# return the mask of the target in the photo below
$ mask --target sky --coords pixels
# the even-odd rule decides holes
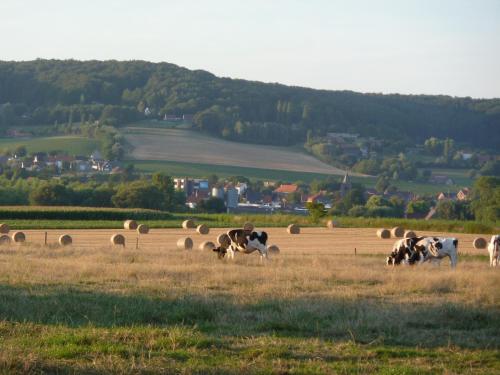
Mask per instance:
[[[40,58],[91,60],[142,60],[172,63],[192,69],[203,69],[220,76],[333,90],[350,90],[362,92],[416,94],[440,94],[481,98],[500,97],[500,0],[238,0],[16,0],[0,0],[0,60],[29,60]]]

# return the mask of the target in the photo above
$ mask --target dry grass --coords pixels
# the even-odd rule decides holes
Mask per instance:
[[[418,373],[453,372],[492,373],[499,370],[500,310],[499,271],[488,268],[486,251],[472,249],[473,235],[457,234],[461,255],[457,271],[451,271],[446,261],[438,268],[432,266],[387,268],[383,261],[394,240],[377,240],[374,229],[345,229],[303,228],[300,236],[288,236],[285,228],[269,229],[270,242],[279,246],[282,252],[262,266],[257,255],[238,255],[234,262],[218,260],[215,253],[197,250],[200,243],[226,230],[213,229],[208,237],[193,233],[194,251],[176,250],[176,239],[186,234],[186,230],[153,230],[140,238],[139,249],[135,249],[135,234],[123,230],[128,246],[124,249],[108,246],[110,231],[72,231],[74,247],[42,246],[44,231],[26,231],[28,244],[0,247],[0,343],[0,367],[7,371],[37,371],[160,372],[211,373],[310,372],[377,372]],[[60,233],[51,230],[48,237],[53,244]]]

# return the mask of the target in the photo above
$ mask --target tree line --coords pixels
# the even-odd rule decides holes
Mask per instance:
[[[305,142],[308,131],[319,137],[331,131],[347,132],[408,143],[421,142],[430,137],[448,138],[475,146],[495,148],[500,141],[500,99],[481,100],[443,96],[363,94],[349,91],[329,91],[217,77],[205,71],[190,70],[166,63],[104,61],[36,60],[24,62],[0,62],[0,130],[17,125],[92,123],[96,121],[110,125],[118,126],[147,117],[146,112],[156,119],[166,114],[176,115],[191,114],[198,129],[213,135],[239,141],[285,145]]]

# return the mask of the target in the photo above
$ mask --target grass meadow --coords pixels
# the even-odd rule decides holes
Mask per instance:
[[[99,144],[96,140],[78,136],[55,136],[53,137],[16,138],[0,138],[0,150],[11,150],[18,146],[22,145],[26,146],[28,153],[40,152],[57,151],[65,152],[71,155],[82,155],[89,156],[94,150],[99,149]]]
[[[474,252],[469,245],[463,247],[457,271],[451,270],[445,261],[440,267],[430,266],[387,268],[383,259],[393,240],[373,240],[373,230],[344,229],[332,232],[310,228],[297,236],[288,236],[283,229],[270,229],[270,240],[280,246],[281,252],[262,265],[256,255],[239,255],[234,261],[218,260],[212,252],[176,250],[173,241],[185,232],[181,230],[153,231],[138,250],[131,246],[119,249],[97,243],[109,232],[81,231],[72,247],[41,246],[37,241],[17,247],[11,245],[0,249],[0,373],[110,373],[256,374],[317,373],[447,374],[460,373],[483,374],[500,373],[500,295],[498,270],[489,269],[486,254]],[[212,240],[218,231],[194,238],[196,245],[204,239]],[[353,256],[350,247],[358,244],[358,254]],[[27,238],[38,238],[39,233],[29,233]]]

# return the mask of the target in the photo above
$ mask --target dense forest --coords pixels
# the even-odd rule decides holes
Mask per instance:
[[[162,118],[166,115],[192,115],[195,126],[201,131],[234,140],[285,145],[304,142],[308,134],[321,136],[330,131],[357,133],[361,135],[406,142],[422,142],[429,137],[452,138],[458,142],[485,148],[496,148],[500,142],[500,99],[484,100],[444,96],[363,94],[349,91],[329,91],[217,77],[205,71],[194,71],[166,63],[152,63],[141,61],[109,61],[38,60],[25,62],[0,62],[0,131],[20,125],[71,124],[94,122],[118,126],[148,117]]]

